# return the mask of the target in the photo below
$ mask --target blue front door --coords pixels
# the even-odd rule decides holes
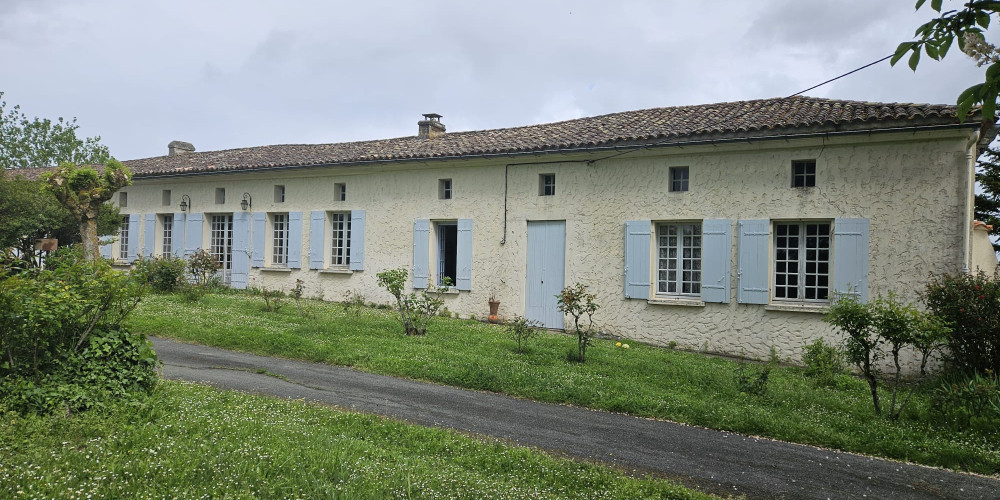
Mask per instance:
[[[527,226],[527,257],[525,318],[537,321],[547,328],[563,329],[563,314],[558,310],[556,295],[560,293],[564,286],[565,264],[565,240],[566,232],[565,221],[528,221]]]

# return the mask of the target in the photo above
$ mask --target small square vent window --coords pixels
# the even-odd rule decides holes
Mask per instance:
[[[346,201],[346,184],[342,183],[335,183],[335,201]]]
[[[792,162],[792,187],[814,187],[816,184],[816,160],[797,160]]]
[[[452,179],[439,179],[439,199],[452,199]]]
[[[555,174],[540,174],[539,179],[539,196],[551,196],[555,195]]]
[[[169,190],[162,190],[162,205],[165,206],[170,206],[171,202],[171,191]]]
[[[689,188],[689,167],[672,167],[669,169],[670,179],[670,192],[686,192]]]
[[[283,203],[285,200],[285,185],[274,185],[274,203]]]
[[[215,193],[215,204],[224,204],[226,199],[226,192],[225,188],[216,188]]]

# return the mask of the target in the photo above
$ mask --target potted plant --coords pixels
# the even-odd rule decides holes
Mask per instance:
[[[490,296],[488,301],[489,307],[489,315],[487,319],[489,323],[498,323],[499,321],[498,311],[500,303],[495,296],[495,292],[492,292]]]

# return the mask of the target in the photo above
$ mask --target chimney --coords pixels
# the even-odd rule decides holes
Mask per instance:
[[[168,143],[168,156],[172,156],[186,154],[195,151],[195,148],[191,143],[180,141],[174,141]]]
[[[440,121],[441,115],[433,113],[423,114],[425,119],[418,122],[418,138],[426,139],[438,137],[444,135],[446,128]]]

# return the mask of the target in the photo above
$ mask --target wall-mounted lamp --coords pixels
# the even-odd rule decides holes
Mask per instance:
[[[180,208],[182,212],[187,212],[191,206],[191,200],[189,196],[187,195],[182,195],[182,200],[180,204]]]
[[[252,198],[249,193],[245,192],[243,196],[242,200],[240,204],[241,208],[245,211],[252,207]]]

